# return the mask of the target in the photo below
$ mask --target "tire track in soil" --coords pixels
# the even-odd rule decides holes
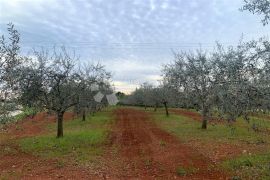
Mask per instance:
[[[104,175],[103,174],[104,179],[228,179],[225,173],[217,170],[216,166],[210,160],[194,149],[182,143],[174,136],[158,128],[151,119],[148,114],[142,111],[129,108],[123,108],[115,110],[116,121],[113,128],[111,145],[106,156],[106,160],[107,164],[106,171],[103,171]],[[197,170],[185,176],[178,176],[176,172],[176,167],[192,168]]]

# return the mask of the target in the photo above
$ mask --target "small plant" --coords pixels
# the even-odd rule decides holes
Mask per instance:
[[[187,176],[187,175],[195,173],[197,170],[196,168],[192,167],[185,168],[181,166],[180,166],[176,168],[176,172],[178,176]]]
[[[162,147],[166,146],[166,142],[162,140],[159,142],[160,146],[164,146]]]
[[[146,159],[145,161],[145,165],[148,167],[150,167],[152,163],[153,162],[149,159]]]
[[[182,167],[177,167],[176,172],[178,176],[186,176],[187,175],[187,171]]]
[[[252,167],[253,166],[252,162],[248,159],[243,160],[238,162],[233,163],[233,167],[234,169],[238,169],[242,167]]]
[[[56,167],[59,168],[59,169],[64,167],[64,162],[62,161],[57,161]]]
[[[244,160],[242,163],[242,166],[250,167],[254,166],[253,165],[251,161],[247,159],[248,160]]]
[[[233,175],[232,180],[240,180],[242,179],[238,176],[234,176]]]

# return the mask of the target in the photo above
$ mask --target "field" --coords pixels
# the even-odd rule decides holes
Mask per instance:
[[[64,117],[64,138],[55,138],[55,131],[56,125],[54,116],[41,113],[32,118],[27,118],[9,126],[6,130],[0,133],[0,165],[1,179],[50,179],[130,179],[134,178],[141,179],[270,179],[269,171],[270,153],[270,118],[266,115],[256,115],[252,116],[249,124],[241,118],[234,123],[229,125],[224,121],[212,120],[207,130],[201,130],[200,116],[196,111],[181,109],[170,109],[170,116],[166,117],[164,109],[158,109],[155,113],[152,108],[124,107],[109,107],[93,115],[88,115],[85,122],[70,113],[66,113]],[[258,128],[255,132],[252,128],[252,124],[256,124]]]

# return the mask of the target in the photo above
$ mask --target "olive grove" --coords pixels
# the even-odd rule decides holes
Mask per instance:
[[[226,48],[217,43],[212,52],[204,52],[202,49],[185,52],[174,52],[174,62],[164,65],[162,71],[163,79],[162,83],[164,86],[147,88],[143,85],[125,99],[124,103],[132,105],[141,105],[152,106],[155,104],[160,106],[163,102],[171,107],[193,108],[199,111],[202,116],[202,128],[206,130],[208,120],[214,115],[231,123],[241,116],[249,122],[249,115],[255,111],[269,112],[270,92],[269,85],[270,71],[270,41],[266,38],[258,39],[260,40],[247,42],[240,41],[236,47],[231,46]],[[250,12],[254,14],[258,14],[263,16],[262,21],[263,25],[267,25],[270,18],[270,2],[267,0],[244,0],[244,4],[241,10]],[[166,93],[166,102],[163,98]],[[160,89],[158,95],[156,89]]]
[[[63,118],[64,114],[67,110],[74,109],[78,109],[78,115],[82,115],[84,121],[88,108],[95,112],[99,103],[99,108],[108,105],[107,101],[97,102],[93,99],[98,91],[104,91],[112,93],[112,88],[110,84],[110,74],[99,64],[85,64],[80,67],[80,61],[76,54],[69,51],[64,47],[57,48],[55,47],[52,51],[42,49],[33,51],[31,56],[23,56],[19,53],[20,48],[19,44],[20,36],[12,23],[7,26],[10,37],[8,43],[2,35],[0,42],[0,51],[1,65],[0,69],[1,97],[1,120],[8,112],[5,111],[7,102],[13,102],[12,107],[9,111],[13,110],[20,106],[32,108],[37,111],[45,111],[54,112],[57,117],[57,137],[63,137]],[[98,89],[92,89],[94,85],[98,86]]]
[[[174,61],[168,64],[163,66],[163,86],[157,87],[146,88],[142,86],[129,96],[126,100],[126,104],[137,105],[141,105],[154,106],[156,101],[159,106],[162,104],[172,107],[193,108],[199,111],[202,116],[202,128],[206,130],[208,121],[213,115],[230,122],[235,121],[238,117],[243,116],[248,122],[250,113],[256,111],[269,111],[269,66],[269,54],[270,42],[264,39],[259,40],[246,43],[240,42],[238,46],[225,48],[219,44],[215,47],[213,51],[208,53],[200,50],[185,52],[174,53]],[[159,94],[155,91],[158,87]]]
[[[3,35],[0,39],[0,94],[1,98],[0,111],[1,112],[0,123],[5,123],[10,119],[9,115],[11,111],[16,110],[16,106],[14,105],[14,101],[11,101],[11,97],[12,97],[16,96],[18,88],[17,84],[21,65],[26,59],[19,55],[20,51],[19,40],[20,42],[20,36],[19,32],[15,29],[13,24],[9,22],[8,27],[8,33],[9,37],[7,38]]]

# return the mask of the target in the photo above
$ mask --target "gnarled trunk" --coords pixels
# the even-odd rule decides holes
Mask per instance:
[[[64,112],[57,112],[57,138],[59,138],[63,137],[63,120]]]
[[[203,106],[202,111],[202,129],[207,129],[208,115],[208,111],[207,107]]]
[[[86,113],[84,108],[83,110],[82,121],[85,121],[86,119]]]
[[[168,118],[169,114],[167,104],[167,102],[163,102],[166,112],[166,115]]]

